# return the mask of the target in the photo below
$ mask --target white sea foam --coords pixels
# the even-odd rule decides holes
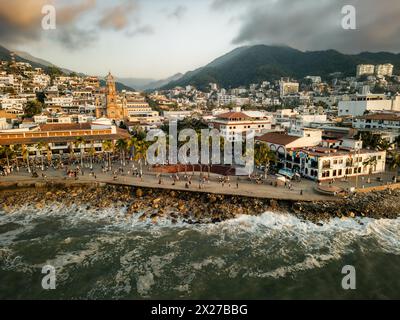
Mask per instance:
[[[181,222],[174,224],[168,219],[161,219],[155,224],[150,220],[140,221],[140,212],[128,217],[124,208],[119,209],[89,210],[79,207],[51,207],[33,211],[27,207],[11,214],[0,214],[0,225],[12,222],[22,225],[17,229],[0,235],[0,259],[2,263],[2,269],[31,272],[43,264],[53,264],[61,275],[61,281],[69,281],[68,268],[72,266],[90,266],[106,260],[117,259],[118,270],[110,275],[109,281],[100,282],[87,294],[94,297],[100,292],[112,292],[114,297],[123,297],[134,292],[143,297],[149,297],[155,289],[160,287],[176,291],[180,294],[191,293],[194,282],[205,272],[211,272],[216,275],[231,278],[241,277],[248,278],[279,278],[292,276],[311,269],[321,268],[334,261],[340,260],[344,255],[352,253],[356,246],[364,251],[380,252],[400,255],[400,219],[395,220],[353,219],[333,219],[319,226],[307,221],[303,221],[292,215],[267,212],[258,216],[241,216],[218,224],[188,225]],[[13,244],[19,241],[18,236],[32,230],[36,225],[38,218],[57,217],[62,223],[62,228],[78,227],[87,222],[96,224],[97,231],[89,236],[93,237],[80,249],[62,252],[55,257],[31,266],[13,249]],[[67,247],[77,239],[70,237],[60,240]],[[197,251],[198,246],[202,248],[201,255]]]

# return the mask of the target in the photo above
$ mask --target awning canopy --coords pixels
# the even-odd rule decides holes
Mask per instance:
[[[292,179],[294,176],[294,172],[293,174],[290,170],[286,169],[282,169],[280,170],[279,170],[278,174],[279,172],[279,174],[289,178],[290,179]]]

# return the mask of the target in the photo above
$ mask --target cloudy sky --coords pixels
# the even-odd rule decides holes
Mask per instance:
[[[400,52],[400,0],[191,0],[0,0],[0,43],[10,49],[22,50],[66,68],[95,75],[104,75],[110,70],[119,77],[152,78],[164,78],[176,73],[192,70],[239,46],[257,44],[288,45],[301,50],[314,50],[335,49],[348,53],[364,51],[387,51]],[[354,5],[357,11],[357,30],[345,30],[341,27],[342,7],[347,4]],[[42,6],[52,4],[56,9],[57,30],[42,30]]]

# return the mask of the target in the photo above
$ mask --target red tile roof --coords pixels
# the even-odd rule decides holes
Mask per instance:
[[[300,137],[279,133],[268,133],[264,135],[259,137],[256,137],[256,140],[273,144],[280,145],[287,145],[299,139],[300,139]]]
[[[217,115],[217,118],[222,119],[247,119],[251,118],[247,115],[241,112],[227,112],[229,113],[225,113]]]
[[[62,131],[81,130],[91,130],[91,124],[89,123],[80,123],[82,124],[76,123],[73,123],[69,124],[44,124],[40,125],[40,131]]]

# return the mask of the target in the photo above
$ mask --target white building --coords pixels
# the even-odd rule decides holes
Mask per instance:
[[[357,94],[350,100],[343,100],[339,102],[338,107],[338,116],[350,116],[355,117],[364,115],[368,110],[368,112],[389,111],[400,111],[400,96],[395,96],[389,99],[385,95],[379,94],[364,93],[362,94]]]
[[[45,74],[36,74],[35,76],[34,74],[32,81],[34,85],[38,85],[39,87],[43,88],[47,87],[50,83],[50,76],[49,76]]]
[[[2,109],[7,110],[23,111],[24,108],[27,103],[27,99],[25,98],[19,98],[21,97],[16,98],[2,97],[0,101]]]
[[[317,124],[322,125],[327,123],[328,122],[327,115],[321,114],[322,115],[316,114],[300,114],[295,117],[295,119],[292,124],[297,127],[308,127],[312,125],[313,124]]]
[[[50,99],[45,100],[45,104],[46,108],[55,107],[68,107],[73,105],[73,97],[68,96],[66,97],[53,97]]]
[[[163,118],[164,116],[165,120],[170,121],[176,120],[179,121],[184,120],[184,119],[189,117],[192,115],[192,111],[164,111],[163,114]]]
[[[375,70],[375,75],[378,76],[386,76],[390,77],[393,75],[393,71],[394,67],[392,64],[379,64],[381,65],[376,65]]]
[[[351,177],[375,174],[385,172],[386,158],[386,151],[377,151],[361,149],[360,150],[352,149],[337,149],[318,147],[313,148],[307,148],[297,151],[290,152],[289,156],[295,157],[299,163],[297,167],[302,175],[308,178],[319,181],[338,179],[346,177]]]
[[[10,123],[9,125],[6,118],[0,118],[0,130],[6,130],[10,128],[11,127]]]
[[[270,133],[256,139],[260,142],[268,144],[269,148],[277,153],[280,167],[292,173],[298,173],[305,177],[318,181],[330,180],[363,175],[367,175],[381,173],[385,171],[386,157],[386,151],[363,150],[361,141],[345,141],[335,147],[337,148],[318,146],[321,144],[311,137],[301,137],[293,135],[273,133]]]
[[[310,80],[312,83],[317,84],[322,82],[322,80],[320,76],[306,76],[305,78],[306,80]]]
[[[370,114],[353,118],[353,128],[360,129],[374,129],[393,130],[400,131],[400,113],[376,113],[374,114]]]
[[[290,95],[297,94],[299,91],[299,83],[295,82],[287,82],[282,80],[279,82],[280,90],[280,97],[284,97]]]
[[[13,74],[9,74],[3,73],[1,74],[0,75],[0,85],[14,85],[14,76]]]
[[[274,132],[268,133],[255,139],[259,142],[267,144],[270,150],[276,152],[279,157],[283,162],[286,156],[287,152],[292,149],[296,149],[319,145],[322,140],[322,131],[318,130],[304,129],[299,129],[296,131],[292,131],[290,134]]]
[[[375,66],[370,64],[361,64],[357,66],[357,70],[356,75],[358,77],[360,77],[364,75],[373,75],[375,71]]]
[[[266,117],[252,117],[242,112],[230,112],[216,115],[216,119],[212,120],[209,124],[210,129],[218,129],[222,137],[228,141],[232,142],[236,141],[237,136],[241,136],[245,135],[249,131],[254,131],[256,135],[261,135],[266,132],[270,131],[272,126],[270,118]]]

